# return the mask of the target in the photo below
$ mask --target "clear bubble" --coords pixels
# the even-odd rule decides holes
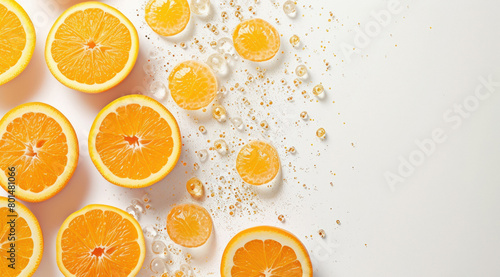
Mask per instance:
[[[194,276],[194,274],[193,270],[190,265],[186,264],[182,264],[180,267],[180,271],[184,272],[186,275],[187,276],[192,277],[190,276]]]
[[[202,124],[200,127],[199,125],[199,130],[202,134],[206,134],[207,130],[206,129]]]
[[[144,207],[140,200],[138,199],[134,199],[131,201],[131,205],[140,213],[143,213],[144,211]]]
[[[152,243],[152,244],[151,248],[153,253],[159,255],[159,254],[163,254],[167,252],[167,247],[164,241],[163,241],[159,238],[155,238]]]
[[[321,236],[319,237],[325,238],[326,236],[326,232],[322,229],[321,228],[318,232],[318,234]]]
[[[236,53],[231,39],[226,37],[222,37],[224,38],[220,38],[217,42],[217,49],[220,54],[225,55],[223,54],[228,54],[232,56],[234,56]]]
[[[163,258],[157,257],[156,257],[151,260],[150,267],[151,271],[156,274],[161,274],[165,272],[167,272],[167,266],[166,262]]]
[[[153,226],[149,225],[145,227],[144,226],[143,232],[146,237],[153,238],[153,237],[157,236],[157,231]]]
[[[296,6],[294,1],[288,0],[283,5],[283,10],[286,15],[291,16],[295,16],[296,12]]]
[[[150,95],[154,98],[158,100],[162,100],[165,98],[167,89],[164,83],[160,81],[155,81],[151,83],[150,88]]]
[[[324,128],[319,128],[316,133],[316,136],[321,139],[325,139],[326,135],[326,132]]]
[[[305,120],[306,119],[308,118],[308,113],[305,111],[304,111],[300,113],[300,118]]]
[[[295,72],[298,77],[305,78],[307,75],[307,67],[304,65],[299,65],[298,67],[297,65]]]
[[[300,38],[296,35],[292,35],[294,36],[290,37],[290,43],[293,47],[297,47],[300,43]]]
[[[201,197],[203,194],[204,189],[203,184],[198,178],[194,177],[193,176],[186,184],[186,188],[192,197],[197,198]]]
[[[324,93],[324,88],[322,84],[320,84],[316,85],[313,89],[313,93],[314,95],[319,96]]]
[[[262,120],[264,121],[261,121],[259,125],[261,125],[259,126],[265,130],[268,130],[269,129],[269,125],[267,121],[266,120]]]
[[[214,72],[225,75],[228,71],[228,65],[226,60],[224,56],[218,53],[213,53],[215,54],[210,55],[207,60],[207,64],[211,67]]]
[[[204,149],[203,149],[199,151],[198,152],[198,158],[199,158],[201,162],[205,162],[207,160],[208,156],[208,151]]]
[[[128,213],[137,220],[141,219],[140,218],[140,212],[136,209],[134,205],[128,205],[130,206],[126,207],[126,212]]]
[[[221,123],[226,121],[226,109],[222,106],[218,104],[216,104],[213,106],[212,113],[213,117],[219,122],[221,122]]]
[[[203,16],[208,14],[210,11],[210,0],[191,0],[191,6],[190,4],[191,10],[194,14],[201,15]]]
[[[219,154],[223,155],[227,155],[228,151],[228,146],[226,142],[222,139],[221,139],[214,141],[214,147]]]
[[[285,220],[285,219],[284,215],[280,214],[278,217],[278,219],[280,222],[284,222]]]
[[[232,118],[231,121],[236,129],[240,131],[242,131],[244,129],[244,125],[242,119],[239,117],[234,117],[236,118]]]

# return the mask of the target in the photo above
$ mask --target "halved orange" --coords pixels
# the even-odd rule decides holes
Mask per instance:
[[[259,141],[251,141],[242,147],[242,148],[238,154],[236,161],[236,168],[238,173],[243,180],[244,181],[252,185],[262,185],[270,182],[278,175],[280,168],[280,163],[278,153],[274,147],[267,142]]]
[[[128,213],[115,207],[104,205],[89,205],[71,214],[64,222],[58,232],[56,243],[56,258],[59,269],[66,277],[113,276],[136,276],[143,264],[146,252],[145,242],[142,230],[138,222]]]
[[[173,36],[183,31],[186,27],[190,19],[190,8],[187,0],[150,0],[147,4],[145,10],[145,18],[147,23],[152,29],[156,33],[163,36]]]
[[[278,32],[271,24],[264,20],[260,19],[249,19],[238,24],[233,34],[233,42],[235,49],[242,58],[252,61],[260,62],[269,60],[275,56],[279,50],[280,46],[280,36]]]
[[[299,239],[289,232],[280,228],[268,226],[258,226],[242,231],[232,238],[226,247],[222,257],[221,266],[221,277],[228,277],[269,276],[276,277],[313,277],[313,271],[311,261],[308,253],[306,249]]]
[[[65,187],[75,170],[78,162],[79,152],[77,137],[72,125],[64,115],[52,106],[42,103],[34,102],[21,105],[8,112],[0,121],[0,184],[5,191],[10,191],[8,179],[9,168],[14,167],[16,176],[15,185],[15,196],[23,201],[37,202],[49,199]]]
[[[48,34],[45,51],[45,58],[48,66],[53,75],[63,84],[70,88],[89,93],[97,93],[105,91],[115,86],[127,77],[136,62],[139,46],[138,34],[134,26],[121,12],[110,6],[99,2],[84,2],[68,8],[56,21]]]
[[[41,229],[37,219],[29,209],[19,202],[15,202],[14,198],[10,197],[8,198],[0,196],[0,269],[1,275],[6,277],[23,276],[32,276],[39,266],[43,252],[43,238]],[[16,220],[11,227],[11,220]],[[11,248],[13,245],[15,250],[13,252]],[[14,231],[10,230],[14,227]],[[11,257],[11,253],[15,254]]]
[[[22,7],[15,0],[4,0],[0,2],[0,58],[0,85],[8,82],[20,74],[27,66],[32,57],[35,48],[36,36],[34,27],[28,15]]]
[[[208,106],[216,96],[217,92],[217,79],[209,66],[204,63],[192,60],[188,60],[177,64],[169,75],[169,89],[172,97],[179,107],[188,110],[196,110]]]
[[[213,224],[210,215],[206,209],[201,206],[194,204],[184,204],[173,207],[167,217],[167,231],[170,238],[176,243],[182,246],[191,248],[200,246],[206,243],[211,234]]]
[[[165,177],[175,166],[180,156],[181,146],[181,139],[179,127],[176,120],[166,107],[157,101],[149,97],[141,95],[128,95],[117,99],[101,110],[97,116],[91,128],[89,136],[89,151],[92,161],[103,177],[112,183],[121,186],[131,188],[145,187],[153,184]]]

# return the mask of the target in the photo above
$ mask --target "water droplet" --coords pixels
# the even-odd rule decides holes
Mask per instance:
[[[166,94],[166,87],[164,83],[160,81],[155,81],[151,83],[150,88],[150,95],[154,98],[158,100],[162,100],[165,98]]]
[[[236,118],[232,118],[231,121],[236,129],[240,131],[242,131],[244,129],[244,125],[242,119],[239,117],[234,117]]]
[[[206,134],[207,131],[205,127],[203,126],[199,126],[199,130],[202,134]]]
[[[296,150],[294,146],[290,146],[292,147],[289,147],[288,152],[293,154],[297,151]]]
[[[325,238],[326,236],[326,232],[322,229],[321,228],[318,232],[318,234],[321,236],[319,237]]]
[[[307,74],[307,67],[304,65],[299,65],[298,67],[297,65],[295,72],[298,77],[300,77],[305,78]]]
[[[132,206],[140,213],[143,213],[144,211],[144,207],[139,199],[133,199],[131,202]]]
[[[198,152],[198,157],[202,163],[203,162],[206,161],[208,157],[208,151],[204,149],[199,151]]]
[[[203,194],[204,189],[203,184],[198,178],[194,177],[193,176],[186,184],[186,188],[192,197],[197,198],[201,197]]]
[[[290,43],[293,47],[297,47],[298,46],[300,42],[300,38],[296,35],[293,35],[290,39]]]
[[[213,106],[212,113],[213,117],[219,122],[225,122],[226,120],[226,109],[222,106],[218,104],[216,104]]]
[[[285,220],[284,214],[283,216],[282,214],[278,216],[278,219],[280,222],[284,222]]]
[[[152,243],[152,244],[151,248],[153,253],[157,255],[166,253],[167,249],[167,247],[165,243],[162,240],[158,239],[154,239]]]
[[[143,69],[147,76],[148,75],[153,75],[154,73],[154,67],[152,63],[150,62],[146,62],[143,67]]]
[[[296,6],[294,1],[288,0],[283,5],[283,10],[286,15],[290,16],[294,16],[296,13]]]
[[[143,232],[146,237],[148,237],[152,238],[156,236],[157,235],[157,231],[153,226],[149,225],[145,227],[144,226]]]
[[[214,72],[222,74],[226,74],[228,71],[228,67],[227,62],[223,55],[222,55],[218,53],[213,53],[215,54],[210,55],[207,60],[207,64],[211,67]]]
[[[156,274],[161,274],[167,271],[167,266],[165,260],[159,257],[155,257],[155,258],[151,260],[150,267],[151,271]]]
[[[322,84],[320,84],[316,85],[313,89],[313,94],[317,96],[319,96],[324,92],[324,88]]]
[[[232,56],[234,56],[236,52],[235,50],[231,39],[226,37],[222,37],[224,38],[220,38],[217,42],[217,48],[220,54],[228,54]]]
[[[145,203],[149,203],[151,200],[148,193],[145,193],[142,198],[142,201]]]
[[[324,139],[326,136],[326,132],[324,128],[319,128],[316,132],[316,136],[321,139]]]
[[[300,113],[300,118],[305,120],[306,119],[308,118],[308,113],[305,111],[304,111]]]
[[[180,42],[179,44],[181,48],[185,49],[187,46],[185,42]]]
[[[190,276],[190,277],[194,275],[194,273],[190,265],[186,264],[183,264],[180,266],[180,270],[184,272],[187,275],[185,276]]]
[[[140,216],[140,212],[132,205],[128,205],[130,206],[126,207],[126,212],[128,213],[137,220],[139,220]]]
[[[220,139],[214,142],[214,146],[217,152],[222,155],[226,155],[228,152],[228,146],[226,142],[224,140]]]
[[[267,130],[269,129],[269,125],[266,120],[262,120],[264,121],[261,121],[259,125],[264,129]]]
[[[210,0],[191,0],[191,6],[190,4],[191,10],[194,14],[201,15],[203,16],[208,14],[210,10]]]

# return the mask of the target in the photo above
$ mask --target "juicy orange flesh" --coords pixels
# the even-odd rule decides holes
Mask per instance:
[[[118,73],[122,71],[128,60],[132,42],[130,32],[124,24],[116,17],[97,8],[90,8],[70,14],[59,27],[55,34],[55,38],[51,46],[51,54],[60,72],[67,78],[82,84],[92,85],[95,84],[102,84],[110,80]]]
[[[270,145],[264,142],[258,141],[254,141],[245,145],[239,153],[236,162],[236,167],[239,174],[245,182],[255,185],[261,185],[272,181],[279,171],[279,158],[275,149]]]
[[[216,78],[208,66],[202,64],[194,61],[187,61],[181,63],[175,67],[169,77],[169,87],[174,101],[182,108],[192,110],[208,106],[216,96],[217,88],[217,83]]]
[[[4,5],[0,4],[0,58],[0,74],[4,73],[16,64],[19,60],[26,45],[26,34],[25,30],[16,14],[6,8]]]
[[[0,271],[7,277],[11,277],[18,276],[21,271],[26,267],[33,254],[34,244],[31,230],[26,221],[23,217],[17,217],[15,223],[15,248],[16,256],[15,269],[8,268],[9,261],[7,260],[8,256],[8,251],[10,247],[10,243],[14,241],[8,241],[11,226],[6,223],[14,217],[8,217],[8,215],[19,215],[16,213],[11,213],[7,207],[0,207],[0,214]]]
[[[41,192],[54,184],[60,175],[63,173],[68,162],[68,148],[66,136],[63,131],[60,125],[52,118],[43,113],[28,112],[12,120],[7,126],[6,130],[0,140],[0,169],[8,175],[8,167],[16,167],[16,184],[18,188],[36,193]]]
[[[149,107],[136,104],[130,104],[118,107],[115,111],[108,114],[103,120],[99,128],[95,143],[97,152],[105,166],[115,175],[121,178],[128,178],[136,180],[144,179],[161,170],[167,163],[174,149],[174,142],[172,136],[172,131],[170,126],[165,119],[161,117],[159,113]]]
[[[233,35],[233,40],[235,48],[240,55],[246,59],[258,61],[270,59],[274,56],[279,49],[280,42],[279,41],[279,35],[273,26],[261,19],[253,19],[240,23],[237,27]]]
[[[79,276],[128,276],[136,266],[139,261],[141,250],[138,241],[139,236],[135,227],[130,221],[113,211],[106,211],[96,209],[88,211],[74,218],[63,232],[61,240],[62,260],[64,267],[72,274]]]
[[[190,204],[174,207],[167,217],[167,228],[169,235],[174,242],[187,247],[195,247],[204,244],[208,239],[211,233],[212,227],[212,221],[207,211],[202,207]]]
[[[153,0],[148,3],[145,10],[146,16],[146,20],[153,30],[161,35],[174,35],[182,31],[186,26],[189,21],[190,14],[189,3],[185,0]]]
[[[302,264],[297,259],[295,251],[291,248],[271,239],[264,240],[253,240],[248,242],[241,248],[237,250],[233,258],[234,265],[231,269],[231,277],[246,277],[250,276],[261,277],[280,277],[284,276],[289,277],[299,277],[303,276]]]

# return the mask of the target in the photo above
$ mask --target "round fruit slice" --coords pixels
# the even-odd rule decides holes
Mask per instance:
[[[43,252],[43,241],[42,232],[38,221],[31,211],[25,206],[18,202],[14,202],[14,198],[10,197],[8,198],[0,196],[0,271],[2,276],[10,277],[19,276],[25,277],[32,276],[39,266]],[[11,257],[12,247],[14,245],[15,252],[14,257]],[[15,223],[11,224],[12,219]],[[13,232],[10,230],[14,228]]]
[[[105,91],[115,86],[125,79],[134,66],[138,54],[139,42],[137,31],[130,21],[120,12],[111,6],[98,2],[84,2],[71,7],[62,14],[57,20],[50,31],[46,42],[45,57],[48,66],[53,75],[63,84],[70,88],[89,93],[97,93]]]
[[[170,112],[159,102],[149,97],[141,95],[128,95],[114,101],[101,110],[97,116],[91,128],[89,136],[89,150],[92,161],[102,175],[110,182],[117,185],[130,188],[146,187],[155,183],[165,177],[175,166],[180,156],[181,146],[181,140],[180,131],[176,120]]]
[[[8,112],[0,121],[0,185],[7,191],[11,191],[12,186],[7,179],[11,168],[15,169],[14,195],[21,200],[32,202],[39,202],[50,198],[64,188],[76,169],[79,153],[78,141],[74,130],[71,124],[63,114],[53,107],[44,103],[34,102],[21,105]]]
[[[150,0],[147,4],[145,10],[145,18],[148,25],[158,34],[164,36],[173,36],[183,31],[186,27],[190,19],[190,8],[187,0]]]
[[[245,145],[238,154],[236,161],[236,169],[242,179],[247,183],[254,185],[262,185],[270,182],[278,175],[280,168],[280,163],[278,154],[275,148],[271,145],[262,141],[252,141]]]
[[[199,205],[193,204],[183,204],[175,207],[170,211],[167,217],[167,231],[171,240],[182,246],[191,248],[200,246],[206,243],[210,236],[212,231],[212,220],[207,210]]]
[[[35,30],[33,25],[28,15],[20,5],[15,0],[3,0],[0,4],[0,58],[0,85],[4,84],[19,75],[27,66],[32,57],[34,51],[36,39]]]
[[[188,110],[196,110],[207,106],[212,102],[216,95],[217,91],[217,80],[214,74],[208,65],[197,61],[192,60],[182,62],[176,65],[169,76],[169,87],[172,97],[179,107]]]
[[[259,62],[270,60],[272,58],[276,55],[280,47],[280,37],[278,31],[269,23],[261,19],[249,19],[238,24],[233,34],[233,42],[235,49],[242,58],[252,61]]]
[[[89,205],[80,210],[73,213],[65,220],[58,232],[56,243],[56,256],[59,269],[66,277],[95,276],[136,276],[143,264],[146,251],[145,242],[142,230],[138,222],[128,213],[115,207],[103,205]]]
[[[221,277],[228,277],[255,276],[275,276],[298,277],[312,277],[313,273],[312,266],[308,252],[304,246],[297,237],[285,230],[279,228],[267,226],[259,226],[242,231],[232,238],[226,247],[222,257],[221,268]]]

